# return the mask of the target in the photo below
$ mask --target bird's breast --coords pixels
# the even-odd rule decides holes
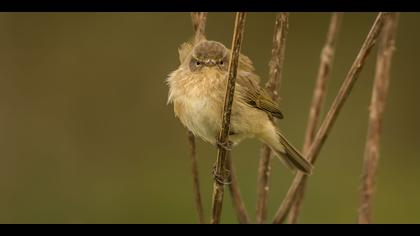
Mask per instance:
[[[191,131],[196,135],[197,135],[209,142],[214,143],[215,139],[217,135],[220,124],[221,117],[219,104],[211,98],[202,96],[193,97],[191,96],[187,96],[179,100],[174,103],[175,112],[183,124]]]
[[[205,73],[196,74],[185,79],[174,85],[173,89],[176,96],[173,97],[174,109],[176,115],[186,127],[196,135],[211,143],[214,143],[221,125],[223,102],[226,83],[224,82],[221,74],[214,72],[214,70],[210,70]]]

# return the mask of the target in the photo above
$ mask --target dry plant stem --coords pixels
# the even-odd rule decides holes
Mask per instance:
[[[315,163],[317,157],[339,113],[342,107],[349,95],[354,85],[358,78],[367,57],[371,49],[375,44],[378,37],[381,31],[384,19],[389,13],[379,13],[355,60],[352,65],[344,81],[325,118],[320,127],[308,153],[307,158],[311,163]],[[285,219],[293,202],[296,198],[298,192],[307,179],[307,177],[299,172],[295,177],[279,209],[277,211],[273,223],[282,223]]]
[[[234,172],[230,172],[231,180],[231,184],[229,185],[232,198],[233,205],[239,222],[245,224],[250,222],[244,203],[241,196],[239,186]],[[194,30],[196,33],[194,38],[195,42],[199,41],[200,39],[204,38],[205,26],[206,21],[207,17],[207,13],[203,12],[192,12],[191,15]],[[201,195],[199,189],[198,182],[194,182],[195,186],[194,185],[195,190],[196,200],[197,209],[200,221],[201,223],[201,218],[200,214],[202,214],[201,209],[203,208],[201,200],[199,203],[197,199],[201,199]],[[194,140],[190,141],[194,143]]]
[[[316,130],[319,122],[321,110],[327,93],[327,84],[332,68],[336,45],[338,35],[341,23],[343,13],[332,13],[326,40],[325,44],[321,52],[320,59],[320,63],[311,105],[305,137],[303,152],[304,156],[306,156],[316,134]],[[304,193],[300,190],[290,210],[288,222],[293,224],[297,222],[298,217]],[[305,189],[303,185],[301,189]]]
[[[372,223],[372,207],[375,184],[375,179],[379,157],[379,147],[382,121],[389,84],[390,78],[390,70],[392,57],[395,47],[395,39],[398,17],[398,13],[392,13],[387,18],[384,24],[380,40],[378,51],[375,76],[369,112],[369,122],[366,145],[364,155],[364,160],[362,172],[361,195],[361,204],[359,210],[358,222],[362,224],[367,224]]]
[[[232,153],[228,151],[227,156],[228,154],[227,161],[227,170],[229,171],[230,175],[229,174],[230,178],[229,183],[230,181],[229,188],[232,198],[232,203],[234,207],[237,217],[239,223],[242,224],[248,224],[252,223],[249,217],[240,193],[239,186],[235,173],[235,171],[230,154]]]
[[[204,224],[205,222],[203,206],[200,188],[199,177],[197,161],[196,155],[196,151],[195,138],[192,132],[188,131],[188,139],[190,150],[191,164],[191,168],[193,179],[193,190],[194,192],[196,209],[198,217],[198,220],[200,224]]]
[[[244,28],[246,13],[238,12],[236,14],[235,25],[231,50],[231,54],[228,72],[228,80],[224,105],[221,130],[218,138],[218,142],[227,146],[229,142],[228,138],[232,105],[236,79],[238,63]],[[226,178],[227,160],[226,155],[228,150],[219,145],[215,169],[215,175],[220,177],[219,181],[215,178],[213,186],[212,207],[212,214],[211,223],[216,224],[220,223],[220,222],[224,191],[224,185]]]
[[[269,63],[269,79],[266,85],[267,90],[272,98],[276,101],[278,100],[278,90],[281,83],[281,74],[282,76],[285,48],[286,38],[288,30],[288,19],[289,13],[278,13],[276,17],[273,39],[272,57]],[[264,144],[261,148],[261,155],[259,165],[258,178],[257,195],[256,218],[256,222],[260,224],[265,223],[267,216],[268,197],[270,188],[271,165],[272,155],[271,148]]]
[[[332,68],[335,52],[337,39],[341,23],[343,13],[332,13],[326,40],[325,44],[321,52],[320,59],[320,63],[317,77],[313,95],[312,102],[309,115],[308,122],[303,149],[303,153],[307,153],[312,144],[315,137],[317,128],[319,121],[321,110],[326,96],[327,84]]]
[[[281,87],[280,86],[282,79],[283,66],[285,54],[286,39],[287,37],[289,25],[289,13],[285,12],[282,13],[278,13],[276,17],[274,33],[273,38],[273,48],[271,54],[271,59],[269,63],[269,79],[267,83],[266,82],[266,87],[272,98],[278,100],[278,94],[277,90]]]
[[[195,34],[194,38],[195,42],[204,37],[205,33],[206,22],[207,18],[207,13],[205,12],[192,12],[191,14],[191,18],[193,25],[193,27]]]
[[[272,161],[273,157],[271,148],[267,145],[263,144],[261,148],[260,155],[258,174],[257,186],[256,219],[256,223],[261,224],[265,223],[266,221],[268,210],[268,197],[270,190],[270,180],[272,168]]]
[[[199,180],[198,164],[197,163],[196,151],[195,138],[192,132],[188,131],[188,138],[190,149],[191,164],[193,181],[193,190],[195,198],[195,204],[199,223],[204,224],[205,222],[203,204]],[[191,12],[191,17],[195,34],[195,38],[197,39],[200,37],[204,36],[204,32],[206,23],[206,19],[207,13],[203,12]]]

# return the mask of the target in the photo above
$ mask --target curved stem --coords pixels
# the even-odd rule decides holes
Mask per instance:
[[[312,102],[309,114],[308,122],[303,149],[304,157],[308,154],[309,149],[315,137],[319,121],[321,111],[327,92],[327,84],[332,68],[338,34],[340,27],[343,13],[332,13],[326,41],[321,53],[320,59],[320,63],[313,95]],[[297,222],[304,195],[304,186],[302,186],[302,190],[300,190],[296,199],[290,210],[288,222],[293,224]]]
[[[312,164],[315,163],[317,157],[343,106],[350,94],[354,85],[358,78],[367,57],[370,51],[375,44],[378,37],[381,31],[385,16],[390,13],[379,13],[357,56],[350,69],[343,83],[320,128],[308,153],[307,158]],[[285,219],[289,211],[292,204],[300,190],[301,186],[305,183],[307,176],[299,172],[295,177],[281,205],[275,215],[273,223],[282,223]]]

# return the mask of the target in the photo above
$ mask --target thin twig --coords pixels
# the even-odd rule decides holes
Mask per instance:
[[[241,224],[248,224],[252,223],[247,213],[247,211],[243,200],[242,199],[240,192],[239,186],[235,172],[235,169],[232,162],[231,155],[231,151],[226,154],[228,155],[227,160],[227,170],[228,170],[230,174],[229,176],[230,178],[228,182],[230,182],[229,187],[230,192],[232,199],[232,203],[236,213],[238,221]]]
[[[375,44],[378,37],[381,31],[384,18],[388,13],[379,13],[369,33],[364,42],[341,87],[323,122],[314,140],[308,153],[307,158],[312,164],[315,162],[318,155],[341,109],[352,90],[353,86],[357,80],[367,57],[371,49]],[[282,223],[286,217],[293,202],[296,198],[297,192],[307,179],[306,175],[299,172],[295,177],[280,207],[276,213],[273,223]]]
[[[309,149],[315,137],[320,117],[321,110],[327,93],[327,84],[332,68],[336,45],[338,35],[341,23],[343,13],[332,13],[326,40],[325,44],[321,52],[320,59],[320,63],[311,105],[305,137],[303,149],[304,157],[308,154]],[[290,210],[289,217],[289,223],[295,224],[297,221],[304,193],[300,190],[293,205]]]
[[[198,220],[200,224],[204,224],[205,222],[203,206],[202,198],[201,195],[199,178],[198,167],[196,155],[196,151],[195,138],[192,132],[188,130],[188,140],[190,148],[191,166],[192,175],[193,179],[193,190],[195,197],[195,202],[198,219]]]
[[[225,100],[224,99],[223,120],[221,130],[218,138],[219,146],[215,169],[215,176],[221,177],[220,179],[216,178],[213,185],[212,208],[212,216],[211,223],[216,224],[220,223],[220,222],[224,191],[224,185],[226,178],[227,161],[226,155],[228,151],[227,148],[223,148],[222,145],[227,146],[229,142],[228,137],[230,122],[233,98],[235,87],[238,63],[244,28],[246,13],[238,12],[236,15],[234,32],[233,36],[231,53],[228,72],[228,79]]]
[[[289,24],[288,19],[290,13],[284,12],[282,13],[278,13],[276,17],[275,26],[273,37],[273,44],[272,55],[271,59],[269,63],[269,79],[266,85],[267,90],[272,98],[276,100],[279,98],[277,92],[280,87],[282,80],[283,65],[284,61],[285,53],[286,39],[288,32]]]
[[[273,47],[271,52],[272,56],[269,65],[269,79],[266,84],[266,88],[273,100],[279,101],[278,92],[277,92],[280,86],[282,77],[286,38],[288,31],[288,19],[289,13],[283,13],[277,13],[275,24],[273,39]],[[270,188],[271,165],[272,155],[271,148],[267,145],[263,144],[261,148],[261,155],[259,164],[257,194],[256,218],[256,222],[260,224],[265,223],[267,216],[268,197]],[[275,124],[274,120],[271,121]]]
[[[195,202],[198,219],[200,224],[204,224],[205,222],[204,212],[199,180],[198,164],[197,163],[196,151],[195,138],[192,132],[188,130],[188,138],[190,149],[191,164],[193,180],[193,190],[195,197]],[[193,28],[195,32],[195,38],[197,39],[204,36],[204,33],[206,22],[207,13],[203,12],[192,12],[191,15],[192,22],[193,24]]]
[[[235,211],[239,222],[244,224],[251,223],[249,218],[243,201],[241,196],[239,187],[236,176],[234,171],[230,172],[231,180],[231,184],[229,185],[229,189],[232,196],[232,200]],[[196,33],[194,39],[195,42],[197,42],[204,38],[205,26],[207,15],[207,13],[201,12],[195,12],[191,13],[192,20],[194,29]],[[196,198],[199,198],[200,192],[195,190],[196,194]],[[202,209],[202,203],[200,202],[201,205],[196,208],[198,209]],[[198,186],[198,181],[195,186],[199,187]],[[191,141],[194,142],[194,140]]]
[[[202,38],[205,36],[205,31],[207,16],[207,12],[192,12],[191,15],[191,19],[193,24],[193,28],[195,33],[194,39],[196,43],[197,42]]]
[[[372,223],[372,207],[375,184],[375,179],[379,157],[379,147],[382,122],[386,99],[388,92],[390,77],[390,71],[392,56],[395,49],[395,39],[398,17],[398,13],[392,13],[387,18],[384,24],[378,51],[375,76],[369,112],[369,125],[367,134],[367,138],[364,155],[364,160],[362,172],[361,204],[359,210],[358,222],[362,224],[367,224]]]

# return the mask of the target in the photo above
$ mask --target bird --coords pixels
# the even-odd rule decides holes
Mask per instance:
[[[203,38],[196,41],[191,40],[184,43],[178,48],[180,64],[178,68],[169,74],[166,81],[169,88],[168,97],[168,104],[173,104],[174,113],[181,123],[196,136],[213,145],[229,148],[217,142],[222,125],[222,115],[224,107],[224,101],[228,79],[228,69],[231,50],[219,42]],[[246,138],[257,138],[270,147],[281,162],[294,172],[299,171],[307,175],[311,175],[313,167],[302,155],[285,137],[273,123],[271,118],[283,119],[283,115],[277,102],[271,98],[265,88],[260,85],[260,77],[256,74],[252,61],[246,56],[240,53],[233,101],[230,126],[228,139],[234,147]]]

